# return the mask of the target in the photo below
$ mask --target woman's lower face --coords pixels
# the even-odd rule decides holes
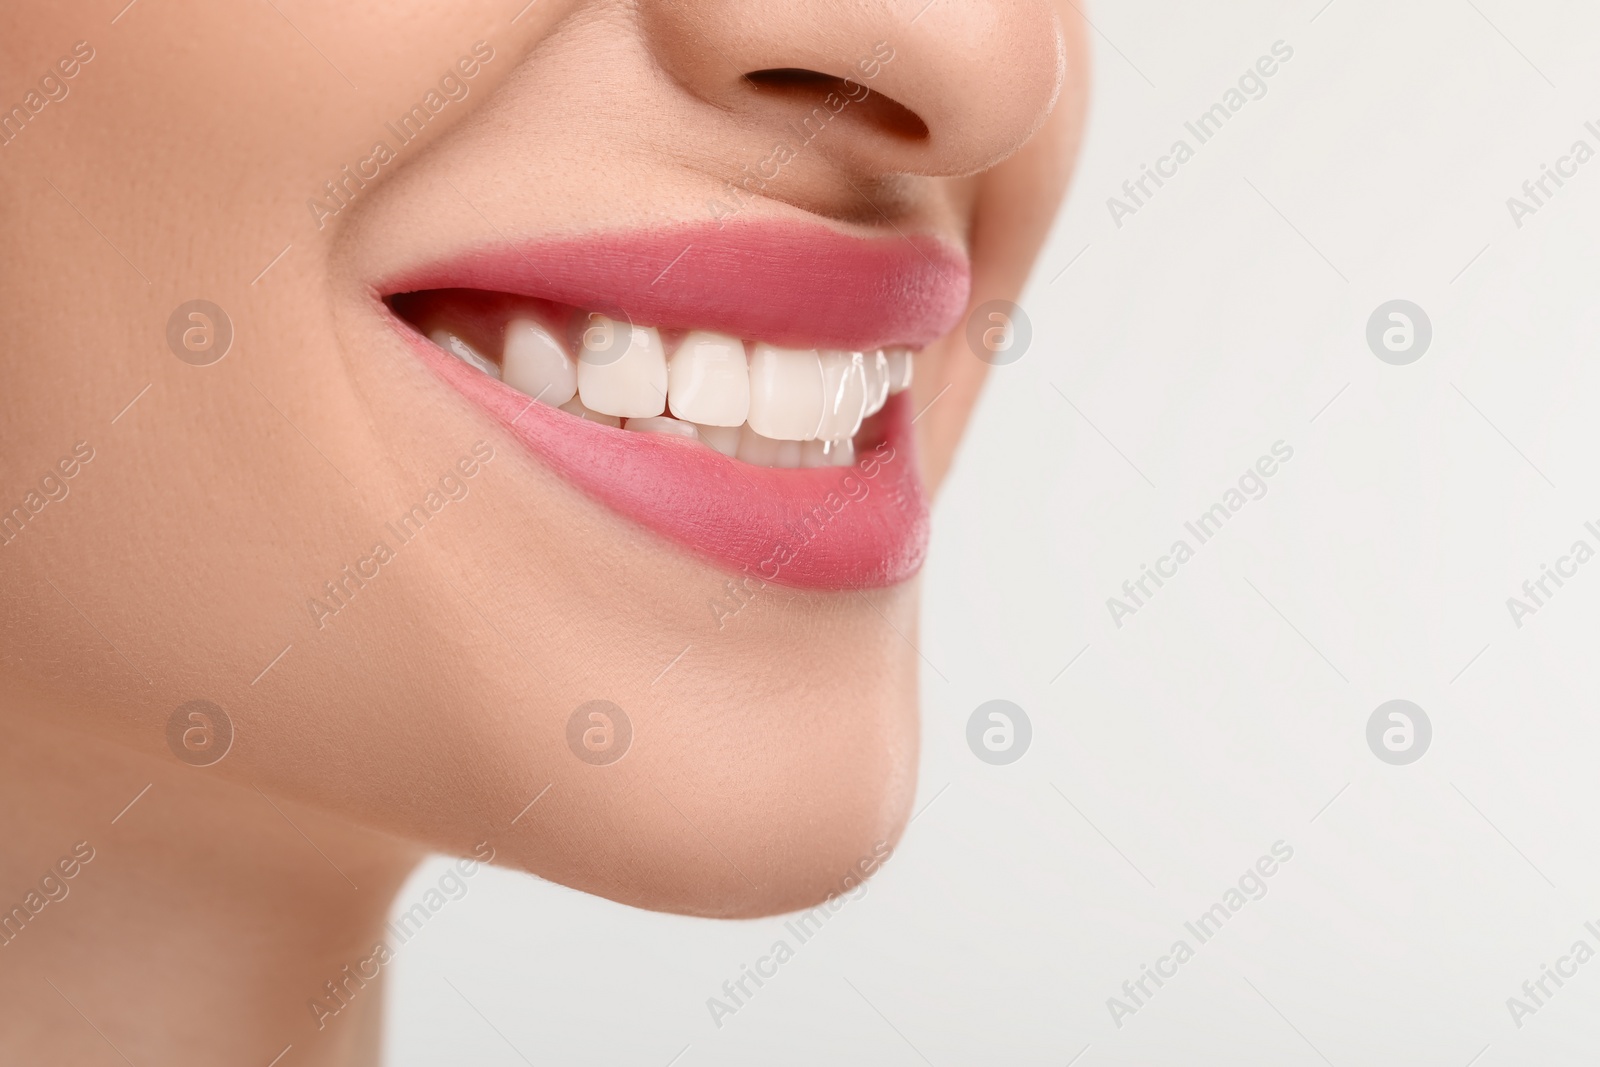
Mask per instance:
[[[931,3],[450,2],[227,5],[151,0],[7,15],[0,173],[5,304],[0,583],[4,687],[12,780],[109,804],[142,777],[208,808],[314,825],[376,871],[427,849],[474,854],[636,906],[709,915],[750,916],[810,905],[874,865],[908,819],[917,762],[917,571],[927,546],[927,509],[988,368],[967,338],[970,307],[1016,296],[1063,189],[1079,130],[1084,72],[1078,16],[1038,0],[935,0]],[[205,822],[219,864],[263,845]],[[93,830],[112,841],[138,810]]]

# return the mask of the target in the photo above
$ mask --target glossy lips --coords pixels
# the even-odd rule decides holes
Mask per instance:
[[[641,326],[717,333],[789,346],[865,350],[889,346],[920,347],[949,331],[966,303],[970,271],[962,254],[931,238],[852,238],[816,225],[753,224],[710,226],[482,249],[405,272],[377,287],[384,296],[425,290],[476,289],[595,309]],[[692,440],[616,429],[537,403],[419,335],[395,320],[425,364],[526,444],[547,466],[624,517],[726,566],[778,584],[819,589],[884,586],[906,580],[918,570],[925,552],[929,518],[911,444],[909,394],[894,395],[857,433],[855,466],[777,469],[739,462]]]

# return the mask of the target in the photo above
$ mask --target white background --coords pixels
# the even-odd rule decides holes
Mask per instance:
[[[1600,605],[1600,561],[1588,565],[1518,629],[1505,600],[1600,520],[1594,291],[1600,160],[1593,161],[1517,229],[1505,201],[1566,151],[1600,113],[1597,14],[1589,4],[1490,0],[1176,3],[1145,0],[1090,8],[1096,67],[1090,129],[1074,189],[1023,302],[1035,336],[1023,359],[994,373],[955,472],[938,504],[921,639],[925,740],[918,817],[884,871],[720,1030],[704,1002],[779,937],[781,920],[728,923],[646,914],[503,871],[485,870],[400,953],[391,973],[387,1060],[397,1067],[443,1064],[902,1064],[1553,1065],[1590,1062],[1600,1042],[1600,960],[1589,963],[1518,1029],[1505,1000],[1599,923],[1595,614]],[[1120,630],[1104,603],[1280,439],[1295,453],[1253,500]],[[1252,101],[1135,215],[1114,226],[1105,200],[1158,157],[1278,39],[1295,51]],[[1033,721],[1033,747],[1013,766],[986,766],[965,745],[966,717],[994,697],[1017,701]],[[1427,710],[1435,738],[1419,763],[1390,767],[1368,750],[1364,726],[1377,704],[1401,696]],[[1367,316],[1393,298],[1414,300],[1432,318],[1433,344],[1418,363],[1391,367],[1366,348]],[[1295,856],[1204,946],[1184,929],[1280,838]],[[1182,936],[1197,953],[1139,1012],[1115,1026],[1106,1000]],[[440,872],[428,866],[400,896],[408,906]]]

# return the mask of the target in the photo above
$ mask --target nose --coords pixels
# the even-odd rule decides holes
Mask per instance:
[[[693,94],[756,128],[829,129],[814,143],[838,163],[866,172],[959,176],[982,171],[1015,151],[1046,120],[1063,82],[1066,51],[1054,3],[1041,0],[639,0],[640,17],[657,62]]]

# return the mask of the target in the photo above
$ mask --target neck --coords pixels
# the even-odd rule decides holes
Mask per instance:
[[[369,963],[390,903],[420,853],[412,847],[221,777],[214,768],[195,768],[84,739],[65,729],[32,730],[0,717],[0,936],[0,1062],[92,1062],[181,1065],[226,1062],[266,1065],[292,1045],[281,1063],[295,1067],[351,1067],[378,1063],[382,971]]]

